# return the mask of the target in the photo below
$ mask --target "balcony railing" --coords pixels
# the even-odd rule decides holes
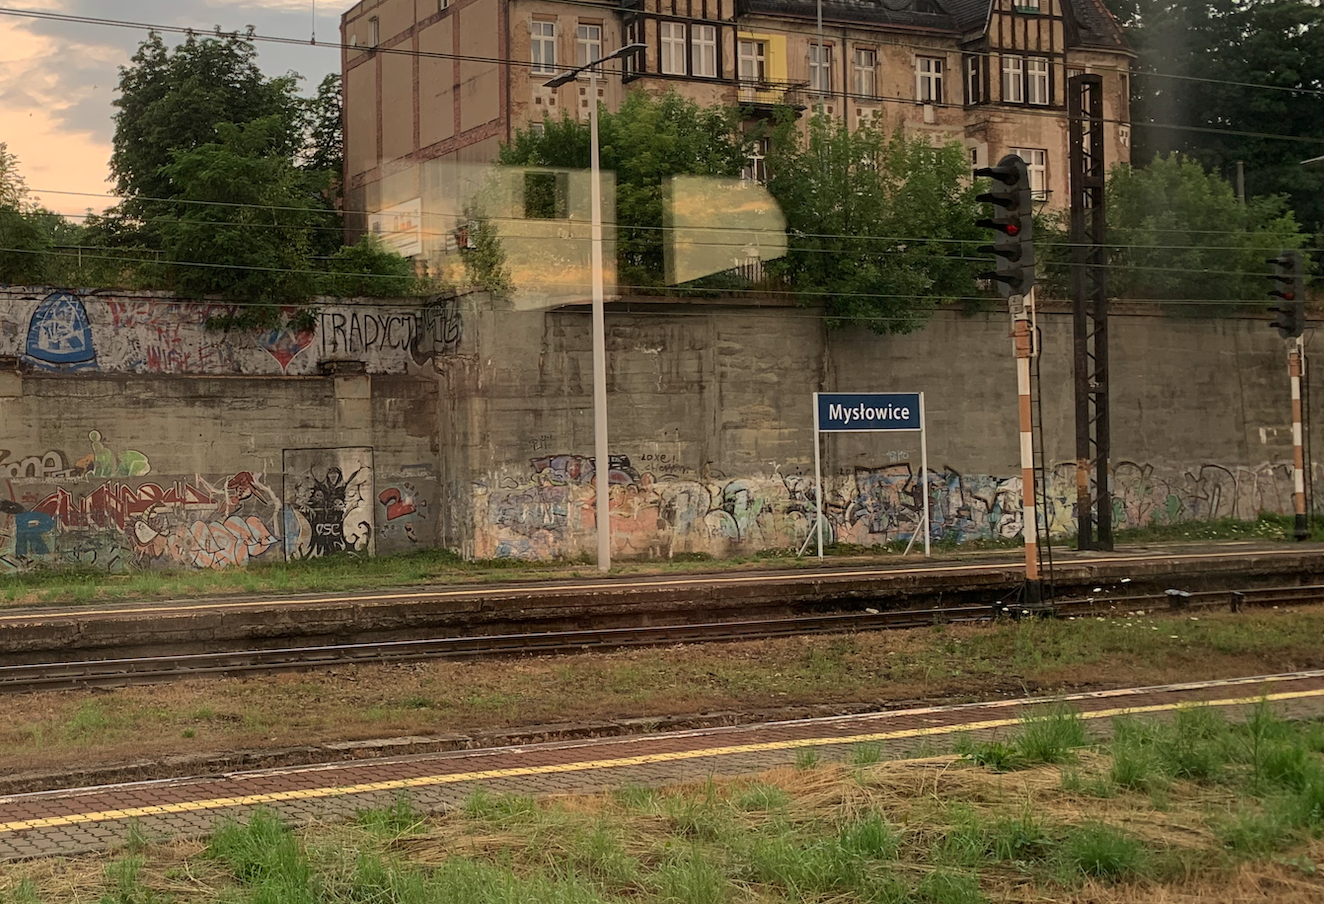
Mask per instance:
[[[738,80],[738,103],[763,107],[771,107],[786,106],[802,110],[806,105],[807,82],[783,82]]]

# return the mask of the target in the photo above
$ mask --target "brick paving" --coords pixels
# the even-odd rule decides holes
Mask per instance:
[[[123,844],[132,821],[152,837],[194,837],[208,833],[220,818],[241,818],[257,806],[269,807],[294,824],[347,818],[357,810],[387,806],[404,791],[418,808],[432,812],[460,805],[475,789],[535,795],[593,792],[629,784],[660,785],[720,775],[747,774],[793,763],[803,750],[813,750],[822,760],[842,759],[856,743],[882,743],[892,756],[926,745],[945,747],[957,732],[967,731],[976,738],[991,738],[1012,731],[1025,711],[1053,700],[1020,700],[960,706],[887,711],[857,716],[708,729],[673,733],[401,757],[324,766],[239,773],[208,779],[174,780],[0,797],[0,860],[101,851]],[[1089,718],[1092,732],[1105,734],[1111,717],[1127,710],[1161,717],[1181,705],[1215,704],[1233,716],[1266,695],[1281,713],[1297,718],[1324,716],[1324,671],[1266,678],[1059,697]]]

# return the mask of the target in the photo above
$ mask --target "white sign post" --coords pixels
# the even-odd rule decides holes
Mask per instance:
[[[814,429],[816,493],[816,528],[819,559],[824,557],[823,488],[821,472],[821,432],[920,432],[921,480],[923,499],[923,529],[925,557],[931,555],[930,540],[931,531],[926,432],[925,427],[924,394],[920,393],[814,393]]]

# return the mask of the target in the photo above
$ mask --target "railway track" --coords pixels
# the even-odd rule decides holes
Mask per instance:
[[[1033,612],[1013,603],[997,602],[975,605],[839,613],[737,621],[494,635],[479,635],[393,641],[316,645],[271,649],[88,660],[0,666],[0,694],[7,694],[158,683],[200,677],[218,677],[363,664],[395,663],[438,658],[458,659],[622,649],[634,647],[884,630],[948,623],[966,623],[1038,615],[1072,616],[1141,610],[1263,607],[1313,603],[1324,600],[1324,585],[1185,593],[1180,591],[1129,596],[1100,592],[1096,596],[1058,602]]]

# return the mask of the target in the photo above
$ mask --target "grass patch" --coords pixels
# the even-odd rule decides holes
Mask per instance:
[[[1068,762],[1074,759],[1077,750],[1087,745],[1089,741],[1085,725],[1078,712],[1066,705],[1056,705],[1027,713],[1022,719],[1019,732],[1013,743],[1014,748],[1024,762],[1030,764],[1054,764]]]
[[[1311,838],[1324,826],[1317,804],[1324,794],[1324,767],[1316,727],[1282,721],[1266,710],[1237,725],[1198,710],[1169,721],[1121,720],[1115,740],[1085,750],[1067,725],[1075,714],[1038,713],[1049,738],[1039,750],[1073,751],[1077,759],[1065,771],[1113,789],[1109,799],[1064,792],[1062,764],[1021,761],[1015,773],[997,774],[968,755],[874,762],[863,772],[854,762],[821,763],[811,770],[786,767],[744,779],[706,781],[660,789],[627,786],[604,794],[543,799],[479,790],[453,810],[426,818],[406,796],[383,808],[360,811],[350,823],[293,830],[270,812],[255,811],[246,823],[223,822],[204,846],[149,844],[141,837],[127,856],[64,863],[43,882],[34,863],[0,865],[0,902],[84,900],[136,904],[186,900],[203,904],[450,904],[621,904],[971,904],[988,901],[1082,901],[1105,885],[1137,882],[1116,894],[1148,890],[1159,900],[1203,900],[1185,889],[1191,875],[1216,883],[1247,862],[1288,870],[1304,882],[1320,853]],[[1189,751],[1202,743],[1219,751],[1218,769],[1186,768],[1209,757]],[[1162,776],[1168,801],[1159,809],[1148,794],[1152,776]],[[1143,751],[1139,765],[1118,765],[1122,751]]]

